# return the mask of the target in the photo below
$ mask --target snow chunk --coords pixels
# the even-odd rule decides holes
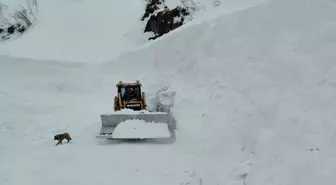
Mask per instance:
[[[139,139],[148,138],[155,138],[170,137],[170,135],[167,124],[163,123],[146,122],[142,120],[128,120],[124,122],[123,122],[118,125],[114,131],[113,136],[113,138],[141,138]]]
[[[130,115],[141,114],[168,114],[164,112],[150,112],[145,110],[137,111],[133,111],[135,110],[124,108],[126,109],[123,109],[119,111],[111,113],[112,114],[125,115],[132,114]]]

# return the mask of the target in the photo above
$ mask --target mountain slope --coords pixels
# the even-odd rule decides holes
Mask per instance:
[[[13,41],[0,44],[0,55],[5,55],[43,60],[56,60],[72,62],[98,63],[109,60],[116,57],[121,54],[138,47],[148,42],[149,35],[143,33],[146,23],[140,21],[141,17],[145,11],[145,0],[128,0],[120,1],[98,0],[94,1],[90,0],[80,1],[58,0],[44,0],[39,2],[36,25],[19,38]],[[230,1],[222,3],[217,12],[231,12],[258,2],[261,0],[240,0],[235,2]],[[215,10],[207,0],[199,0],[196,5],[200,7],[195,16],[194,21],[204,19],[206,15],[212,15]],[[20,5],[27,7],[25,0],[12,1],[8,0],[3,0],[12,10]],[[179,0],[168,1],[167,5],[173,7],[179,4]]]
[[[123,52],[131,47],[135,46],[145,41],[146,37],[140,32],[144,24],[138,20],[144,10],[145,2],[141,0],[131,1],[128,0],[115,2],[106,0],[92,1],[72,1],[62,0],[58,1],[46,0],[39,3],[39,10],[35,27],[31,29],[23,36],[13,42],[7,42],[3,45],[0,45],[0,54],[8,54],[15,56],[32,58],[49,60],[50,59],[83,62],[99,62],[110,58]],[[128,37],[126,37],[129,33],[138,35]]]
[[[0,143],[0,184],[9,185],[24,184],[102,184],[201,184],[258,185],[265,184],[326,185],[333,184],[333,173],[335,169],[335,126],[333,122],[335,118],[335,57],[334,50],[336,38],[335,2],[328,0],[313,1],[293,0],[282,0],[264,4],[213,20],[186,28],[165,36],[139,50],[128,53],[101,65],[90,65],[12,58],[0,56],[0,117],[0,139],[7,142]],[[178,121],[177,140],[173,145],[142,143],[120,143],[98,142],[95,138],[100,126],[99,114],[111,110],[115,84],[118,80],[133,81],[137,79],[141,80],[150,99],[155,94],[155,90],[167,84],[171,90],[176,91],[176,98],[173,110]],[[74,139],[71,144],[53,147],[52,134],[64,131],[71,132]]]
[[[269,2],[241,12],[222,17],[167,36],[149,47],[130,53],[111,62],[104,67],[108,70],[115,65],[129,66],[135,63],[146,64],[146,68],[160,75],[155,77],[156,81],[169,84],[177,91],[178,100],[174,109],[181,126],[179,137],[181,142],[191,139],[197,143],[196,153],[206,152],[223,156],[228,153],[240,153],[232,147],[238,144],[247,156],[246,163],[238,168],[241,174],[234,174],[239,179],[244,177],[245,170],[249,169],[247,180],[248,184],[314,184],[318,183],[333,184],[332,175],[335,151],[332,146],[335,140],[334,125],[335,116],[332,112],[335,108],[335,61],[336,56],[333,51],[336,43],[336,21],[335,17],[336,3],[332,1],[304,1],[298,0]],[[131,73],[138,73],[140,78],[144,71],[136,68]],[[254,155],[251,167],[249,154]],[[223,161],[223,168],[227,167]]]

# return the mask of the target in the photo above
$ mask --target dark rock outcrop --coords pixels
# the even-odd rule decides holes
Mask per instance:
[[[7,33],[10,34],[14,34],[16,27],[13,25],[9,26],[7,29]]]
[[[157,10],[161,8],[159,7],[164,5],[164,0],[149,0],[147,5],[146,6],[145,12],[142,18],[141,19],[143,22],[144,20],[144,19],[148,17],[152,14]]]
[[[16,33],[21,33],[21,34],[27,30],[27,26],[20,24],[22,23],[16,23],[18,24],[7,26],[9,27],[1,28],[0,29],[0,41],[3,40],[8,40],[11,36],[12,35]]]
[[[30,5],[29,8],[21,7],[23,8],[19,10],[15,10],[11,14],[9,10],[9,12],[6,11],[10,8],[8,6],[1,4],[0,5],[0,15],[1,19],[0,30],[0,41],[8,40],[8,39],[22,35],[26,30],[33,26],[33,21],[37,20],[36,19],[34,14],[32,10]],[[33,6],[37,6],[36,4]]]
[[[149,39],[149,40],[158,38],[167,33],[183,25],[185,19],[184,17],[189,15],[190,14],[187,9],[179,6],[171,10],[166,7],[168,6],[164,6],[164,1],[162,0],[151,0],[147,5],[145,14],[143,15],[142,20],[143,20],[148,17],[150,17],[149,18],[145,27],[144,32],[153,32],[154,36],[150,38]],[[157,11],[161,8],[159,7],[164,7],[162,11]]]

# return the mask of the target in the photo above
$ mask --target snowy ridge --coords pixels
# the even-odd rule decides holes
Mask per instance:
[[[88,1],[69,1],[65,0],[55,1],[46,0],[39,3],[39,12],[36,25],[33,30],[16,40],[15,41],[0,45],[0,54],[7,54],[11,56],[15,56],[47,60],[51,59],[56,60],[76,62],[98,63],[114,56],[122,53],[135,46],[146,42],[146,36],[141,32],[143,25],[139,18],[143,12],[144,1],[140,0],[133,1],[128,0],[117,2],[112,2],[108,0]]]
[[[283,184],[290,185],[333,185],[335,166],[335,119],[336,69],[334,49],[336,44],[336,2],[331,0],[308,1],[300,0],[279,0],[264,4],[178,31],[138,51],[134,51],[101,65],[87,65],[11,58],[0,56],[0,139],[7,142],[0,142],[0,185],[76,184],[89,185],[98,183],[102,185],[119,184],[137,185],[141,184],[180,185],[218,184],[239,185]],[[151,143],[129,143],[99,142],[95,139],[100,127],[100,113],[113,110],[112,101],[115,91],[115,84],[121,79],[127,81],[141,80],[148,97],[154,97],[156,90],[165,86],[176,93],[172,110],[178,122],[176,142],[170,145],[158,145]],[[73,138],[72,142],[54,148],[53,134],[69,130]],[[31,54],[32,59],[39,56]],[[77,53],[73,58],[79,59]]]
[[[148,34],[143,33],[146,22],[141,22],[140,19],[144,12],[145,0],[126,0],[118,2],[103,0],[92,1],[88,0],[84,1],[76,1],[60,0],[56,1],[48,0],[39,1],[38,14],[36,15],[37,21],[35,26],[21,37],[13,41],[0,44],[0,55],[6,55],[14,57],[29,58],[40,60],[54,60],[72,62],[81,62],[97,64],[108,61],[112,58],[152,42],[148,42]],[[206,0],[197,1],[197,6],[202,7],[194,16],[193,21],[187,24],[199,23],[206,17],[212,17],[214,11],[217,10],[217,14],[227,13],[232,12],[260,1],[262,0],[239,0],[223,2],[216,10],[210,2]],[[13,1],[9,0],[2,1],[10,7],[14,8],[22,5],[26,6],[25,0]],[[179,0],[175,0],[166,2],[169,8],[180,4]]]

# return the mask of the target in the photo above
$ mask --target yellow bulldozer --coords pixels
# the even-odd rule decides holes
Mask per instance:
[[[125,83],[121,81],[116,84],[117,92],[114,98],[114,113],[104,114],[100,115],[102,124],[98,138],[115,139],[142,139],[165,138],[170,138],[172,135],[171,128],[170,124],[174,124],[174,120],[169,112],[164,112],[148,111],[148,106],[146,102],[146,94],[142,90],[142,85],[138,79],[136,82],[129,83]]]
[[[131,109],[137,111],[143,110],[147,110],[146,100],[146,96],[144,92],[141,92],[141,84],[138,79],[135,83],[124,83],[121,81],[116,85],[117,89],[117,94],[114,98],[114,111],[116,112],[126,108]]]

